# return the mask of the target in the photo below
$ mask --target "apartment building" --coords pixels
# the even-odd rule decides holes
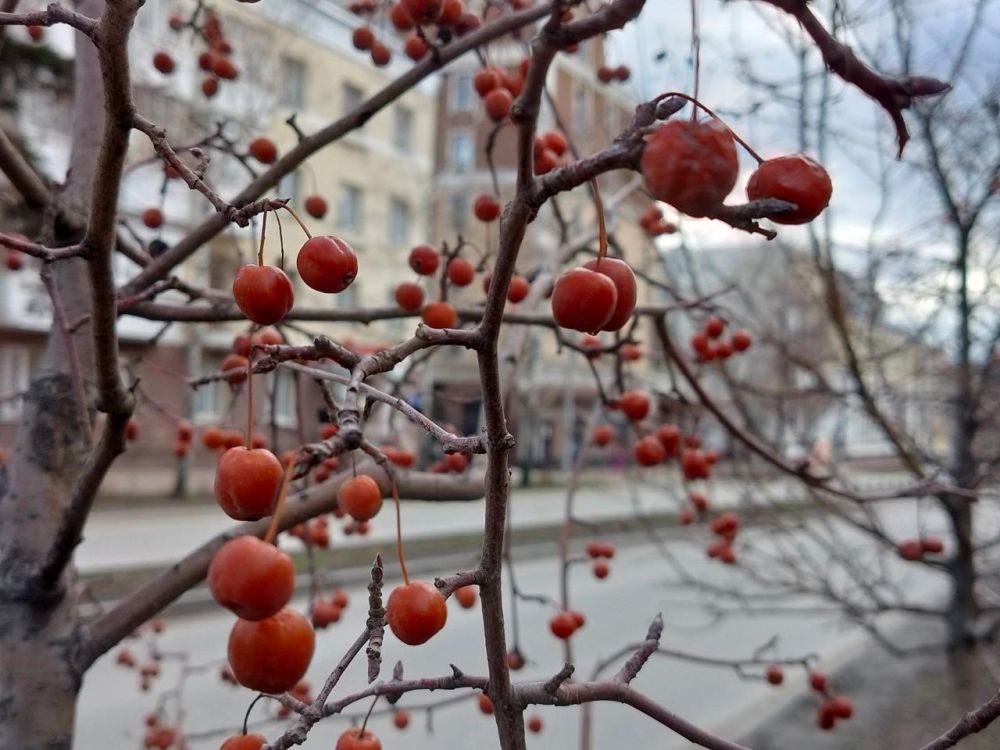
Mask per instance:
[[[194,145],[218,128],[240,153],[252,137],[268,135],[283,153],[296,142],[297,134],[285,121],[294,113],[296,126],[306,135],[343,116],[411,65],[397,47],[391,65],[378,69],[350,44],[358,19],[340,6],[295,0],[280,4],[220,4],[212,8],[220,16],[240,76],[223,82],[214,98],[204,97],[198,55],[202,47],[188,30],[179,34],[168,27],[171,14],[191,14],[194,4],[148,0],[139,15],[132,41],[134,93],[139,112],[166,128],[173,144]],[[388,304],[395,284],[408,275],[404,257],[413,243],[427,241],[434,123],[434,83],[410,91],[353,133],[321,151],[281,183],[273,194],[290,199],[314,233],[337,234],[350,242],[359,255],[359,277],[346,292],[333,298],[310,290],[295,278],[293,262],[287,264],[299,305],[351,307]],[[178,471],[172,452],[176,417],[190,418],[196,426],[241,426],[246,404],[225,382],[189,390],[185,378],[216,370],[241,325],[199,324],[161,328],[162,324],[126,316],[120,320],[123,360],[142,379],[139,408],[140,436],[130,447],[129,472],[120,471],[108,482],[114,491],[169,493],[181,477],[192,487],[203,487],[211,476],[215,457],[195,446]],[[39,359],[52,318],[35,263],[27,258],[21,271],[0,268],[0,446],[13,440],[23,392]],[[134,132],[120,209],[129,230],[145,243],[174,243],[212,210],[204,198],[178,181],[165,180],[146,137]],[[18,96],[19,108],[2,126],[30,147],[35,164],[49,177],[62,180],[69,159],[71,98],[68,88],[45,84]],[[312,440],[322,416],[322,400],[315,386],[282,372],[256,379],[271,398],[259,399],[258,424],[282,449],[298,442],[295,423],[300,415]],[[199,287],[228,289],[236,269],[254,256],[260,223],[248,229],[231,227],[179,268],[177,275]],[[364,348],[400,338],[413,323],[397,322],[371,326],[310,324],[302,332],[284,331],[291,339],[321,332]],[[260,166],[208,149],[212,161],[207,177],[222,196],[234,195]],[[287,215],[279,234],[275,220],[268,221],[267,258],[276,263],[281,236],[289,253],[306,238]],[[57,58],[73,59],[72,35],[65,28],[48,28],[42,45]],[[305,196],[322,195],[330,208],[321,221],[301,212]],[[36,228],[22,214],[0,214],[2,229],[30,233]],[[153,68],[152,53],[167,50],[177,65],[167,77]],[[139,217],[149,206],[161,209],[165,221],[157,230],[144,227]],[[126,258],[116,255],[116,271],[124,281],[137,270]],[[136,465],[158,469],[140,477]],[[29,43],[14,31],[13,42]]]

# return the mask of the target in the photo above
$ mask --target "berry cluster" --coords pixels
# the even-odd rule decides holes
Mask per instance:
[[[721,338],[725,330],[725,322],[717,316],[711,316],[705,322],[701,328],[691,335],[690,340],[691,348],[700,362],[706,362],[714,360],[726,360],[735,353],[746,351],[752,344],[752,335],[744,329],[737,329],[732,332],[728,341]]]
[[[714,215],[735,185],[738,174],[738,160],[733,132],[715,117],[703,121],[676,119],[662,124],[648,137],[641,157],[640,166],[647,189],[654,198],[669,204],[682,213],[696,218]],[[811,221],[828,205],[832,192],[832,183],[824,168],[808,156],[796,154],[762,161],[748,182],[747,193],[750,200],[776,199],[795,204],[795,209],[773,215],[773,221],[786,224],[802,224]]]

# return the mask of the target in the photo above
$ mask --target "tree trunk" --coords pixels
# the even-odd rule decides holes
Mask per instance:
[[[55,587],[38,586],[36,575],[50,551],[80,469],[90,447],[90,424],[81,424],[81,411],[76,399],[66,343],[54,324],[47,340],[44,357],[25,397],[14,450],[6,467],[0,470],[0,705],[0,747],[57,750],[72,747],[75,704],[81,678],[74,660],[77,628],[72,565],[63,573]],[[88,210],[104,119],[103,87],[95,49],[89,40],[78,34],[75,71],[76,83],[73,110],[73,150],[67,182],[56,198],[68,212],[77,213]],[[91,291],[86,263],[81,258],[58,262],[52,273],[69,321],[90,312]],[[84,381],[92,380],[94,356],[89,326],[82,326],[74,336],[74,345]],[[61,226],[43,228],[48,240],[57,246],[76,242],[80,237],[66,235]],[[83,0],[77,7],[80,12],[97,18],[103,9],[102,0]]]

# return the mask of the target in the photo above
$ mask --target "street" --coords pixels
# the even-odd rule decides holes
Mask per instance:
[[[663,585],[665,563],[652,546],[642,545],[618,551],[608,580],[595,581],[587,566],[575,566],[571,575],[572,604],[584,612],[589,621],[573,638],[578,676],[587,677],[595,661],[627,643],[641,639],[655,614],[662,611],[666,625],[661,645],[719,657],[745,658],[774,636],[779,636],[777,655],[788,657],[814,652],[834,660],[856,648],[858,636],[844,636],[834,617],[731,617],[715,622],[691,592],[670,590]],[[652,660],[632,684],[687,719],[736,737],[795,697],[804,680],[800,670],[791,670],[781,687],[739,678],[731,669],[708,668],[674,660]],[[156,706],[156,694],[177,686],[178,666],[164,659],[163,672],[150,693],[139,692],[137,673],[117,666],[109,653],[87,675],[79,705],[77,749],[138,747],[142,732],[142,717]],[[451,662],[469,674],[485,674],[479,608],[463,611],[451,600],[445,629],[423,647],[406,647],[387,633],[382,676],[387,677],[397,659],[403,660],[406,677],[445,675]],[[235,732],[252,697],[249,691],[220,683],[216,669],[189,677],[184,687],[185,730],[194,736],[214,729]],[[640,748],[684,747],[684,741],[628,707],[601,703],[594,712],[595,748],[622,746]],[[164,652],[187,652],[193,665],[223,658],[232,615],[220,610],[170,621],[160,643]],[[493,721],[480,713],[472,698],[433,712],[434,745],[447,748],[494,747],[496,742]],[[522,648],[530,664],[516,676],[517,680],[546,678],[562,667],[562,645],[546,629],[550,610],[539,604],[521,603]],[[350,590],[351,603],[340,623],[318,634],[316,653],[307,679],[317,687],[365,624],[365,591],[357,586]],[[529,737],[529,746],[541,748],[577,748],[580,710],[576,708],[541,708],[545,731]],[[411,711],[411,726],[403,732],[394,728],[386,715],[371,721],[385,748],[412,749],[431,747],[423,712]],[[555,594],[557,563],[552,557],[518,564],[518,580],[532,593]],[[735,571],[705,559],[701,551],[679,544],[676,553],[695,571],[711,580],[724,580]],[[306,747],[330,748],[347,724],[337,717],[320,723],[310,735]],[[365,663],[362,657],[354,662],[333,694],[336,699],[363,686]],[[438,701],[451,695],[414,693],[400,701],[403,708]],[[218,748],[218,736],[191,743],[192,750]],[[269,709],[259,703],[253,717],[262,718]],[[273,738],[278,730],[273,725],[266,733]],[[139,656],[142,647],[131,645]]]

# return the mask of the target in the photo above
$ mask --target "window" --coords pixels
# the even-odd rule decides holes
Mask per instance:
[[[394,147],[402,151],[409,151],[412,147],[414,114],[412,110],[406,107],[397,106],[394,113],[393,138]]]
[[[389,207],[389,224],[388,228],[389,240],[392,244],[399,245],[404,245],[409,242],[411,214],[409,205],[401,199],[395,196],[391,196]]]
[[[268,400],[273,410],[274,423],[281,427],[289,427],[295,424],[296,411],[295,377],[293,373],[279,368],[268,379],[269,390],[273,386],[274,400]]]
[[[201,422],[215,422],[224,411],[226,407],[228,386],[224,381],[216,381],[200,385],[194,390],[192,407],[194,419]],[[207,374],[221,369],[221,357],[203,352],[201,360],[201,374]]]
[[[468,196],[466,193],[454,193],[450,199],[450,212],[449,223],[452,230],[458,232],[464,231],[468,220],[470,210]]]
[[[244,262],[237,246],[228,244],[224,245],[213,244],[209,252],[208,259],[208,272],[209,286],[214,289],[226,289],[231,285],[233,277]]]
[[[450,107],[452,111],[459,112],[465,112],[472,111],[474,107],[473,92],[474,91],[471,74],[463,73],[459,73],[450,77]]]
[[[282,57],[280,64],[280,77],[278,85],[280,104],[285,107],[296,110],[303,108],[305,101],[306,70],[304,62],[293,58]]]
[[[474,150],[472,136],[468,131],[462,130],[456,130],[451,132],[449,139],[449,150],[448,157],[451,168],[458,172],[465,172],[470,170],[473,165]]]
[[[362,231],[363,221],[363,194],[359,187],[347,184],[341,184],[337,207],[337,223],[340,228],[358,232]]]
[[[345,115],[355,110],[362,102],[364,98],[364,93],[361,88],[349,83],[342,84],[342,114]]]
[[[0,421],[12,421],[17,419],[21,413],[22,398],[16,394],[21,394],[28,389],[30,382],[30,357],[29,350],[23,346],[7,346],[0,348],[0,399],[4,399],[0,404]]]

